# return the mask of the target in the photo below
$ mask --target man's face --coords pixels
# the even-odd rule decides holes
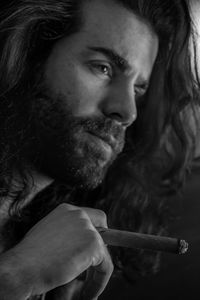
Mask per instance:
[[[79,32],[58,41],[55,45],[46,63],[44,73],[44,80],[45,92],[35,100],[35,107],[37,115],[37,127],[41,150],[43,154],[43,167],[45,171],[55,178],[90,188],[96,187],[102,180],[108,168],[123,149],[126,128],[133,123],[137,115],[136,101],[146,90],[158,50],[158,40],[156,35],[148,24],[125,8],[111,0],[94,0],[85,2],[83,9],[83,26]]]

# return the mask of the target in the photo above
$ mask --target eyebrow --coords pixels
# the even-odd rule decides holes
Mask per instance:
[[[118,67],[120,71],[125,72],[126,70],[131,68],[130,65],[126,59],[121,56],[115,51],[113,49],[101,47],[88,47],[88,49],[94,52],[102,53],[104,55],[109,58],[112,62],[114,64]],[[149,80],[144,78],[141,76],[140,75],[139,80],[143,86],[147,88],[149,84]]]
[[[129,68],[129,65],[126,59],[122,57],[113,50],[108,48],[100,47],[88,47],[88,49],[94,52],[99,52],[101,53],[107,57],[122,71],[124,71]]]

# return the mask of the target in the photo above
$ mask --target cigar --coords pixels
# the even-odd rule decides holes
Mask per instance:
[[[160,251],[178,254],[183,254],[187,252],[188,248],[188,243],[184,240],[175,238],[160,236],[145,234],[118,230],[99,227],[97,229],[101,236],[105,244],[113,246],[117,246],[131,248],[143,249],[156,251]]]

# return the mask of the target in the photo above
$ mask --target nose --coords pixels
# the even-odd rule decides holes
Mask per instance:
[[[134,89],[132,85],[131,86],[123,85],[123,86],[118,84],[118,85],[112,87],[109,91],[104,99],[102,106],[102,112],[108,117],[116,120],[126,127],[130,126],[136,119],[137,117],[137,110],[136,106]]]

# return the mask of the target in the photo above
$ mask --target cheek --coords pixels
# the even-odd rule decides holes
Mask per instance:
[[[96,78],[82,67],[79,66],[70,62],[62,65],[60,64],[46,69],[46,82],[53,94],[58,95],[62,95],[62,98],[66,98],[66,106],[70,109],[74,116],[87,116],[97,114],[98,107],[100,102],[103,97],[102,93],[103,89],[102,86]]]
[[[64,94],[68,100],[74,116],[87,116],[97,114],[98,108],[101,101],[103,97],[103,87],[97,79],[89,72],[83,68],[77,67],[78,68],[73,68],[73,72],[69,72],[71,76],[66,81],[62,83],[62,90]]]
[[[97,112],[101,97],[99,90],[98,92],[98,87],[94,85],[90,78],[80,73],[75,79],[73,87],[71,88],[70,89],[73,101],[70,102],[73,106],[74,115],[79,116],[87,116],[96,114]]]

